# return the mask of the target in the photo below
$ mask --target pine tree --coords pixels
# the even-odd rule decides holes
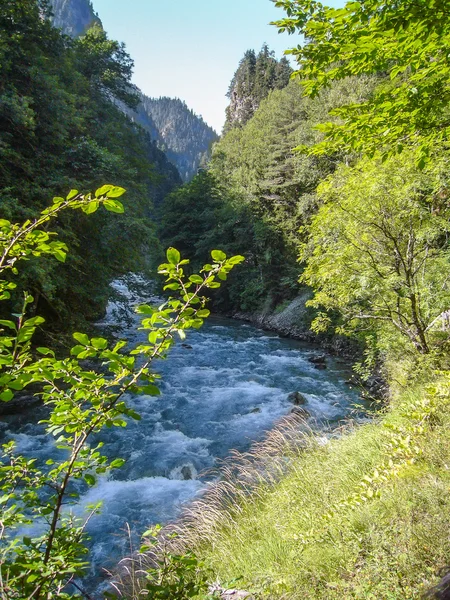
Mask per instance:
[[[226,110],[226,121],[224,129],[225,132],[236,126],[243,126],[251,119],[263,99],[267,97],[271,90],[284,88],[288,83],[292,70],[287,59],[283,57],[279,62],[275,57],[274,52],[269,49],[268,45],[264,44],[257,56],[253,50],[246,51],[230,84],[227,95],[231,101]]]

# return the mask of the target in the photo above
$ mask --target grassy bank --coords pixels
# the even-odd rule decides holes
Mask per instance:
[[[181,528],[183,537],[223,584],[241,576],[238,587],[260,593],[263,598],[292,599],[307,598],[331,600],[335,598],[396,599],[420,598],[427,589],[438,581],[440,570],[449,563],[450,547],[448,528],[450,517],[450,446],[448,442],[450,377],[442,372],[428,378],[428,382],[395,392],[389,410],[376,421],[346,431],[343,435],[326,440],[287,426],[254,451],[257,456],[256,467],[252,465],[252,457],[241,459],[239,466],[230,467],[223,482],[212,488],[206,498],[192,507]]]

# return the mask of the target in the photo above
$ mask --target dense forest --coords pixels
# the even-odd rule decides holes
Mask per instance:
[[[141,418],[129,395],[158,396],[160,376],[151,367],[155,358],[165,358],[176,338],[187,353],[186,330],[200,328],[209,314],[208,301],[216,312],[250,319],[298,306],[318,344],[337,336],[349,337],[359,386],[372,377],[382,381],[383,391],[355,407],[344,424],[309,420],[308,399],[296,391],[291,415],[247,455],[234,454],[202,496],[168,529],[148,529],[141,550],[132,553],[115,585],[124,598],[166,598],[359,599],[448,598],[449,519],[450,331],[449,85],[450,17],[446,0],[366,0],[335,9],[314,0],[273,0],[286,14],[275,24],[280,31],[300,34],[302,42],[288,51],[296,62],[295,71],[285,57],[278,61],[267,45],[245,53],[230,83],[224,131],[220,138],[179,99],[148,99],[130,84],[133,64],[123,45],[109,39],[88,2],[74,19],[73,3],[53,1],[57,17],[78,25],[59,22],[68,37],[52,25],[48,1],[18,0],[0,8],[0,158],[0,299],[3,303],[0,337],[0,401],[9,402],[31,385],[48,408],[47,434],[54,436],[62,457],[43,464],[20,453],[14,439],[5,446],[1,464],[0,595],[8,599],[81,598],[87,522],[64,511],[80,498],[79,484],[88,488],[125,461],[105,456],[94,436]],[[141,305],[143,341],[129,350],[124,342],[74,333],[76,344],[65,359],[31,341],[46,317],[54,329],[69,330],[75,322],[103,314],[112,277],[131,271],[152,271],[160,258],[167,301],[159,306]],[[39,523],[38,533],[14,534],[32,521]],[[203,374],[198,369],[192,376],[196,391]],[[256,372],[244,385],[260,386]],[[325,369],[328,357],[314,356]]]
[[[151,117],[157,128],[159,136],[159,148],[164,151],[169,160],[176,166],[183,180],[188,181],[195,175],[201,166],[205,166],[209,158],[212,144],[219,139],[216,132],[189,108],[184,101],[176,98],[151,98],[141,95],[141,103],[139,107],[139,112],[143,111]]]
[[[131,122],[111,99],[116,98],[133,108],[139,102],[129,85],[133,62],[120,44],[110,40],[100,27],[95,26],[82,37],[73,40],[60,34],[40,13],[37,3],[26,0],[1,7],[1,28],[8,34],[2,38],[1,55],[0,121],[1,125],[1,167],[0,184],[3,217],[15,220],[34,217],[52,198],[71,189],[87,190],[113,179],[128,190],[125,214],[116,218],[102,214],[95,222],[75,215],[64,215],[59,226],[62,238],[74,249],[67,262],[56,270],[53,265],[34,264],[24,272],[29,288],[34,290],[37,310],[51,316],[51,321],[67,328],[73,318],[99,316],[106,305],[109,281],[114,274],[137,268],[149,268],[158,249],[152,220],[153,206],[180,182],[178,173],[146,132]]]

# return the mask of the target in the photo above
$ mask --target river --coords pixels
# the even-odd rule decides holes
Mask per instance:
[[[185,343],[177,343],[167,360],[158,362],[154,367],[161,375],[161,397],[129,397],[129,403],[142,415],[142,421],[130,422],[127,428],[115,428],[106,431],[102,437],[107,455],[127,459],[124,467],[101,479],[95,487],[84,492],[78,513],[82,514],[84,508],[99,501],[103,502],[102,513],[91,520],[88,529],[91,536],[92,574],[102,566],[110,567],[129,551],[129,539],[124,530],[128,522],[137,545],[138,534],[154,523],[164,523],[176,517],[182,505],[202,491],[208,476],[201,473],[211,468],[232,449],[244,451],[279,419],[290,412],[293,403],[287,397],[292,392],[300,391],[307,401],[306,408],[314,420],[320,423],[334,423],[345,417],[359,396],[346,382],[349,376],[349,368],[329,356],[325,370],[318,370],[308,359],[322,353],[318,348],[262,331],[246,324],[228,319],[211,317],[202,329],[189,332]],[[19,450],[30,456],[47,459],[55,454],[53,442],[46,437],[41,426],[35,423],[43,410],[34,408],[27,413],[2,417],[3,439],[15,439]],[[143,334],[136,331],[139,318],[130,313],[129,306],[141,299],[140,292],[132,292],[131,286],[119,281],[114,288],[123,296],[110,303],[106,318],[98,326],[104,328],[114,326],[134,344]]]

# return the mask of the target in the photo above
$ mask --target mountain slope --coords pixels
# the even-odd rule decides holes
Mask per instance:
[[[50,0],[50,4],[54,15],[52,21],[55,27],[61,29],[64,34],[74,37],[81,35],[94,24],[102,24],[94,10],[90,0]]]
[[[258,108],[262,100],[267,97],[270,91],[276,89],[283,89],[289,82],[292,70],[286,57],[277,60],[273,51],[270,51],[266,43],[257,55],[254,50],[246,51],[231,81],[227,95],[230,99],[230,103],[226,110],[226,122],[224,128],[225,133],[235,127],[241,127],[249,121]]]
[[[139,124],[150,134],[151,138],[166,155],[169,160],[178,170],[183,180],[188,181],[195,175],[199,167],[209,156],[212,143],[218,140],[217,134],[181,100],[164,97],[160,98],[150,98],[140,92],[142,102],[135,111],[122,107],[129,118]],[[102,24],[95,11],[90,0],[49,0],[53,13],[52,23],[64,33],[73,37],[81,35],[94,24]]]
[[[188,108],[185,102],[177,98],[162,97],[158,98],[150,98],[142,94],[141,98],[142,102],[139,108],[139,121],[145,128],[149,127],[142,121],[145,116],[158,130],[158,144],[166,153],[168,157],[177,167],[183,180],[188,181],[197,173],[198,169],[209,156],[211,145],[220,138],[213,129],[205,123],[203,119]]]

